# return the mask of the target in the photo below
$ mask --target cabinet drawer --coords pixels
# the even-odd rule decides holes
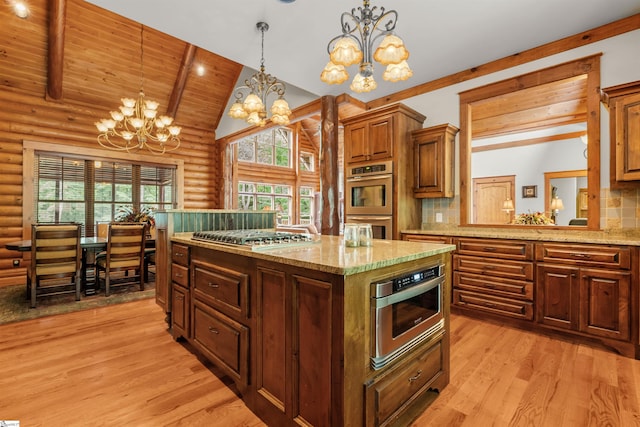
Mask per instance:
[[[172,262],[180,265],[187,266],[189,265],[189,249],[187,246],[176,244],[175,243],[171,245],[171,254]]]
[[[248,385],[248,344],[249,333],[248,328],[200,302],[194,301],[193,336],[194,342],[203,353],[214,363],[242,385]]]
[[[431,383],[443,373],[443,347],[440,341],[418,356],[392,372],[383,374],[371,383],[366,385],[367,410],[375,414],[368,414],[367,419],[374,419],[373,425],[378,426],[383,425],[410,400],[415,396],[422,393]]]
[[[188,289],[189,286],[189,271],[187,267],[174,263],[172,263],[171,267],[171,271],[172,281],[181,285]]]
[[[515,280],[469,273],[454,272],[453,281],[453,286],[457,289],[476,292],[496,295],[511,298],[515,298],[532,301],[533,299],[533,281]]]
[[[248,290],[249,279],[247,274],[233,270],[197,261],[194,261],[194,287],[196,297],[201,298],[224,313],[236,319],[243,320],[249,317]]]
[[[613,267],[623,269],[630,269],[631,251],[629,247],[590,245],[559,244],[549,243],[542,243],[536,245],[536,257],[537,261],[570,263],[574,265],[601,266]]]
[[[489,258],[469,256],[453,255],[453,269],[457,271],[463,271],[478,274],[533,281],[533,263],[529,262],[512,261],[508,260],[498,260]]]
[[[487,312],[528,320],[533,320],[533,304],[529,302],[510,299],[480,294],[479,293],[454,290],[453,299],[453,304],[457,306],[464,307]]]
[[[429,242],[447,244],[452,244],[452,238],[447,236],[430,235],[416,234],[405,234],[402,239],[406,241],[421,242]]]
[[[457,240],[457,253],[466,255],[470,255],[519,260],[533,260],[533,243],[524,241],[493,239],[467,239],[461,238]]]

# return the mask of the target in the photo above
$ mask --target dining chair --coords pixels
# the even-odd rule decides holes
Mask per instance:
[[[109,296],[111,292],[111,287],[138,285],[142,292],[145,284],[144,271],[145,239],[145,223],[109,223],[107,246],[107,251],[96,255],[96,278],[101,287],[104,283],[105,295]]]
[[[31,308],[36,308],[36,299],[42,296],[75,293],[76,301],[80,300],[81,284],[81,224],[71,223],[61,224],[32,224],[31,263],[27,273],[27,296],[30,301]]]

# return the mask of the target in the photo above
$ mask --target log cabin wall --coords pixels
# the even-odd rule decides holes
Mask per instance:
[[[26,272],[24,261],[16,268],[12,260],[22,260],[22,255],[4,248],[4,243],[23,239],[23,200],[33,195],[23,193],[23,140],[99,149],[94,123],[119,106],[121,97],[135,97],[143,84],[146,97],[158,101],[161,109],[174,116],[176,124],[182,127],[180,148],[169,156],[184,161],[184,209],[210,209],[222,207],[218,190],[222,185],[219,148],[215,141],[215,130],[241,70],[241,65],[147,27],[143,29],[144,44],[143,69],[141,73],[141,25],[80,0],[34,0],[29,2],[31,14],[26,20],[15,16],[7,2],[0,7],[0,138],[0,167],[2,174],[0,185],[0,286],[23,283]],[[205,76],[198,76],[192,66],[202,64],[206,70]]]

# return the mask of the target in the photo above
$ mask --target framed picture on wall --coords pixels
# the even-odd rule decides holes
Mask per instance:
[[[523,186],[522,189],[522,197],[525,198],[536,198],[537,196],[537,185],[531,185],[527,186]]]

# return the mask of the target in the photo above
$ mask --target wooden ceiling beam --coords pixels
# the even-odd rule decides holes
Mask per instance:
[[[188,76],[190,70],[196,53],[197,47],[192,44],[187,43],[185,47],[182,59],[178,71],[171,96],[167,108],[167,114],[171,117],[175,117],[182,97]]]
[[[49,25],[48,30],[49,34],[48,41],[48,61],[46,97],[49,99],[58,100],[62,99],[63,93],[63,75],[64,53],[66,10],[67,0],[49,0]]]

